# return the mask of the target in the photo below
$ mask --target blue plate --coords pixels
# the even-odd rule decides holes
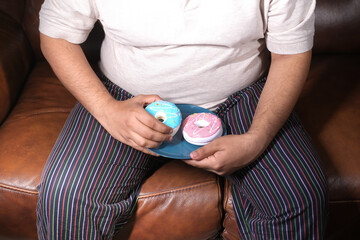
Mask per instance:
[[[182,133],[182,129],[181,127],[173,138],[173,141],[169,142],[165,142],[157,148],[149,149],[151,151],[161,156],[169,158],[178,159],[190,159],[190,153],[201,147],[201,146],[194,145],[187,142],[183,137]],[[184,104],[175,104],[180,110],[182,114],[182,120],[185,120],[185,118],[194,113],[208,112],[214,114],[214,113],[209,110],[194,105]],[[226,128],[223,123],[223,136],[227,134]]]

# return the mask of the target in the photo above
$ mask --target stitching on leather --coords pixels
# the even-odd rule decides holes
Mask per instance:
[[[197,184],[192,186],[184,187],[178,189],[168,190],[160,192],[148,194],[141,196],[140,194],[139,199],[149,198],[157,196],[164,195],[176,192],[182,192],[180,191],[190,190],[206,186],[213,184],[217,184],[212,181],[208,181],[208,182]],[[37,191],[29,190],[24,189],[10,186],[8,185],[0,184],[0,187],[10,190],[15,191],[31,194],[38,195],[38,193]]]
[[[153,193],[148,194],[144,195],[140,195],[139,198],[140,199],[150,198],[158,196],[165,195],[173,193],[178,192],[195,189],[198,188],[205,186],[207,186],[213,184],[217,184],[217,183],[213,181],[209,181],[207,182],[198,184],[186,187],[184,187],[176,189],[169,190]]]
[[[0,183],[0,188],[2,188],[13,191],[17,191],[17,192],[30,194],[34,195],[38,195],[38,191],[30,190],[28,190],[24,189],[11,186],[3,184]]]

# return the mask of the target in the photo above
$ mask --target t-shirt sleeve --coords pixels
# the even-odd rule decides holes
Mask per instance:
[[[281,54],[296,54],[305,52],[313,48],[314,29],[315,15],[314,17],[315,0],[271,0],[269,5],[267,30],[265,35],[267,47],[271,52]]]
[[[45,0],[39,13],[40,21],[39,29],[41,33],[50,37],[64,39],[72,43],[79,44],[86,40],[97,19],[97,15],[93,0]]]

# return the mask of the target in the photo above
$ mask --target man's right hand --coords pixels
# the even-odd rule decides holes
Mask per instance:
[[[114,99],[110,101],[102,107],[101,113],[97,118],[104,128],[116,139],[136,149],[151,155],[157,155],[147,149],[158,147],[163,142],[172,140],[171,134],[172,132],[172,128],[167,126],[155,118],[144,109],[145,106],[161,99],[158,95],[140,95],[124,101],[118,101]]]

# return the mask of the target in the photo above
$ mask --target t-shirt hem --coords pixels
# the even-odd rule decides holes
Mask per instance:
[[[63,29],[59,26],[56,26],[52,24],[46,23],[42,21],[40,21],[39,27],[39,31],[43,34],[53,38],[56,38],[63,39],[69,42],[76,44],[80,44],[86,41],[90,31],[85,33],[86,32],[81,32],[71,31],[68,29]]]
[[[306,52],[312,49],[313,47],[313,40],[305,40],[305,41],[290,43],[278,43],[270,41],[267,41],[266,45],[267,45],[268,50],[273,53],[280,54],[290,55],[291,54],[298,54]]]

